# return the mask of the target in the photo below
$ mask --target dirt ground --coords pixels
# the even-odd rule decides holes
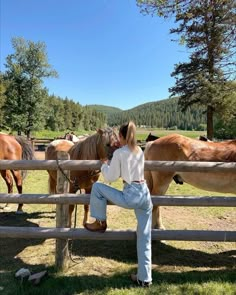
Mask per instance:
[[[43,151],[35,151],[35,153],[34,153],[37,160],[45,160],[45,152]]]

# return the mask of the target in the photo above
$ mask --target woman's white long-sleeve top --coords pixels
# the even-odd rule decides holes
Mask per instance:
[[[126,145],[121,148],[117,149],[113,154],[112,161],[111,159],[110,165],[104,163],[101,168],[101,171],[106,182],[113,182],[117,180],[120,176],[124,181],[130,184],[133,181],[139,181],[144,179],[144,155],[142,150],[139,146],[139,152],[132,152],[127,145]]]

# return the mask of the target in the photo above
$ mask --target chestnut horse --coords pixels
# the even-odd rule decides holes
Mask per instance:
[[[155,135],[151,134],[151,132],[150,132],[145,140],[146,142],[153,141],[159,138],[161,138]],[[199,140],[204,141],[210,141],[206,136],[202,135],[201,134],[198,138]]]
[[[152,161],[196,161],[219,162],[236,162],[236,140],[230,140],[219,142],[201,141],[197,139],[193,139],[177,134],[171,134],[147,143],[144,153],[145,157],[145,160]],[[209,191],[225,193],[236,193],[236,173],[230,172],[216,172],[218,173],[210,172],[205,173],[199,172],[178,172],[179,175],[183,181],[198,188]],[[154,171],[145,171],[145,178],[152,195],[161,195],[165,194],[173,177],[178,173],[176,172]],[[153,209],[153,228],[164,228],[161,217],[160,208],[156,205]]]
[[[35,159],[34,154],[31,143],[28,140],[21,136],[14,136],[1,133],[0,136],[0,160],[31,160]],[[7,186],[8,190],[8,194],[13,193],[13,180],[14,179],[19,195],[22,193],[22,188],[23,180],[27,173],[23,169],[22,171],[16,170],[0,170],[0,172]],[[23,204],[18,205],[17,213],[21,213],[23,212],[22,208]],[[6,208],[8,204],[4,207]]]
[[[53,160],[57,159],[57,151],[63,151],[68,152],[71,160],[100,160],[104,158],[112,159],[111,158],[115,149],[119,148],[120,144],[118,134],[111,128],[107,128],[105,129],[100,129],[94,134],[90,136],[84,138],[75,143],[67,140],[55,140],[49,144],[46,150],[45,159],[48,160]],[[90,194],[92,188],[92,184],[98,180],[101,171],[88,171],[70,171],[70,182],[69,193],[75,193],[79,189],[84,189],[86,194]],[[49,177],[49,194],[57,193],[56,192],[57,171],[50,170],[52,171],[48,171]],[[88,222],[88,217],[89,205],[84,205],[84,215],[83,224]],[[71,227],[71,219],[72,213],[74,209],[74,205],[69,205],[69,221]]]

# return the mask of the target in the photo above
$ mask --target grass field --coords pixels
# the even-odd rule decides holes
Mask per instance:
[[[147,136],[150,132],[154,135],[161,137],[172,133],[178,133],[192,138],[196,138],[200,136],[201,135],[206,135],[206,131],[197,131],[177,130],[155,129],[151,128],[137,128],[137,139],[140,140],[145,140]],[[67,132],[59,132],[44,130],[46,131],[40,131],[32,133],[32,137],[39,138],[53,138],[64,135]],[[74,132],[77,136],[89,133],[90,134],[95,133],[91,131],[90,132],[82,130],[79,130]]]
[[[0,239],[0,295],[27,294],[54,294],[61,295],[84,294],[129,294],[202,294],[227,295],[236,294],[236,243],[220,242],[189,242],[171,241],[153,242],[152,248],[153,276],[153,285],[148,289],[141,289],[132,284],[129,279],[129,275],[136,270],[136,246],[135,241],[75,241],[70,244],[71,259],[69,263],[69,268],[63,273],[57,272],[54,266],[55,261],[55,240],[51,239],[46,240],[40,239]],[[206,208],[185,207],[163,207],[163,220],[167,229],[190,229],[229,230],[236,231],[236,212],[235,208],[210,207]],[[15,215],[16,204],[11,204],[9,213],[0,209],[0,226],[55,226],[55,205],[24,205],[25,215]],[[135,229],[136,221],[132,210],[127,210],[114,206],[108,206],[108,228],[113,229]],[[47,193],[47,171],[30,171],[24,185],[24,193]],[[23,267],[28,268],[33,273],[47,269],[49,274],[38,287],[26,281],[22,282],[14,278],[15,272]],[[167,194],[180,195],[218,195],[220,194],[201,191],[186,184],[182,186],[172,183]],[[82,227],[83,207],[78,205],[77,216],[77,227]],[[6,192],[6,186],[0,178],[0,192]],[[114,185],[121,189],[121,182],[117,181]]]
[[[137,139],[141,140],[145,140],[146,139],[148,134],[150,133],[156,136],[161,137],[165,136],[169,134],[177,133],[192,138],[197,138],[201,135],[206,135],[206,131],[195,131],[179,130],[175,130],[157,129],[151,129],[137,128]]]

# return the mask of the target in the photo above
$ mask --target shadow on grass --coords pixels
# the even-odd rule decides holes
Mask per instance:
[[[24,264],[21,260],[17,255],[23,251],[23,250],[29,246],[33,246],[41,244],[44,242],[44,239],[40,239],[8,238],[0,238],[0,270],[7,269],[11,271],[16,269],[22,267],[22,263]],[[29,216],[30,215],[30,218],[45,218],[39,216],[43,213],[41,212],[30,214],[24,214],[19,215],[14,212],[0,212],[0,226],[25,227],[38,227],[38,224],[28,220]]]
[[[135,285],[130,279],[130,272],[122,272],[109,277],[92,275],[72,276],[58,276],[53,269],[49,269],[49,275],[41,283],[39,287],[34,286],[26,281],[22,284],[18,281],[14,281],[16,288],[18,284],[17,294],[33,294],[35,295],[40,294],[47,295],[56,294],[60,295],[64,294],[68,295],[77,294],[111,294],[111,290],[121,290],[121,294],[127,294],[131,289],[131,294],[163,294],[173,286],[175,286],[184,291],[185,288],[189,288],[189,284],[197,284],[201,285],[209,282],[222,284],[226,283],[233,284],[235,281],[235,274],[233,270],[215,270],[202,272],[200,271],[192,271],[180,273],[166,272],[161,273],[157,271],[153,271],[153,283],[149,289],[142,289]],[[6,288],[6,294],[8,294]],[[169,292],[165,294],[170,294]]]
[[[13,294],[41,294],[45,295],[50,294],[55,294],[59,295],[64,294],[69,295],[82,293],[87,294],[106,294],[110,293],[112,289],[122,290],[123,294],[130,289],[136,288],[129,278],[130,272],[121,272],[109,277],[105,276],[83,275],[79,276],[71,275],[70,276],[57,273],[53,267],[48,268],[49,276],[43,280],[39,287],[34,286],[27,282],[21,283],[14,278],[15,271],[22,267],[26,267],[36,272],[46,268],[43,264],[33,265],[28,262],[26,263],[16,256],[26,248],[42,244],[45,239],[13,239],[0,239],[0,286],[4,286],[4,295]],[[232,250],[219,253],[212,254],[197,250],[179,249],[161,242],[153,242],[152,253],[153,264],[158,265],[153,272],[153,284],[147,294],[165,294],[162,292],[168,285],[197,284],[207,283],[210,281],[218,283],[235,283],[236,250]],[[111,241],[75,240],[72,244],[72,256],[76,259],[86,257],[102,257],[107,259],[111,259],[129,264],[137,264],[136,249],[136,241]],[[38,224],[30,221],[30,219],[38,220],[45,217],[48,212],[36,212],[29,214],[17,215],[13,212],[4,213],[0,213],[0,226],[13,226],[38,227]],[[200,267],[223,268],[227,268],[227,270],[194,271],[180,272],[170,271],[158,272],[158,266],[166,266],[165,270],[172,266],[183,267],[181,266],[196,268]],[[137,290],[136,294],[144,294]],[[81,265],[82,268],[86,260]]]
[[[162,243],[154,243],[153,248],[153,263],[161,265],[178,266],[201,267],[208,267],[212,268],[217,267],[223,267],[232,268],[236,266],[236,251],[231,251],[233,250],[217,253],[206,253],[206,252],[194,249],[181,249]]]
[[[192,250],[179,249],[161,242],[153,241],[152,250],[152,258],[153,264],[169,266],[208,267],[222,267],[233,268],[236,264],[236,250],[227,251],[220,253],[207,253],[203,251],[191,249]],[[70,248],[71,256],[76,258],[85,257],[102,257],[128,263],[137,263],[136,248],[136,241],[110,241],[88,240],[72,240]],[[1,265],[2,259],[13,258],[27,247],[42,244],[45,239],[19,239],[7,238],[5,239],[0,239],[0,251],[4,254],[0,256],[0,263]],[[0,226],[13,226],[38,227],[38,224],[28,220],[32,219],[37,220],[45,218],[45,214],[52,212],[34,212],[34,213],[18,215],[13,212],[0,212]],[[49,215],[47,218],[51,218]]]
[[[191,249],[192,250],[181,249],[159,242],[154,242],[152,248],[152,260],[153,264],[171,266],[207,267],[223,267],[232,268],[236,266],[236,251],[227,251],[220,253],[214,253],[212,254],[197,250]],[[124,262],[133,263],[137,263],[136,248],[136,241],[95,241],[91,240],[85,241],[73,240],[72,243],[72,254],[75,256],[86,257],[97,256],[115,260]]]
[[[29,226],[27,227],[34,226],[39,226],[37,225],[39,224],[28,221],[31,219],[45,219],[43,218],[51,219],[55,219],[55,215],[54,217],[55,212],[51,211],[41,211],[30,213],[23,212],[22,214],[18,214],[15,212],[11,212],[13,211],[9,212],[0,212],[0,226]]]

